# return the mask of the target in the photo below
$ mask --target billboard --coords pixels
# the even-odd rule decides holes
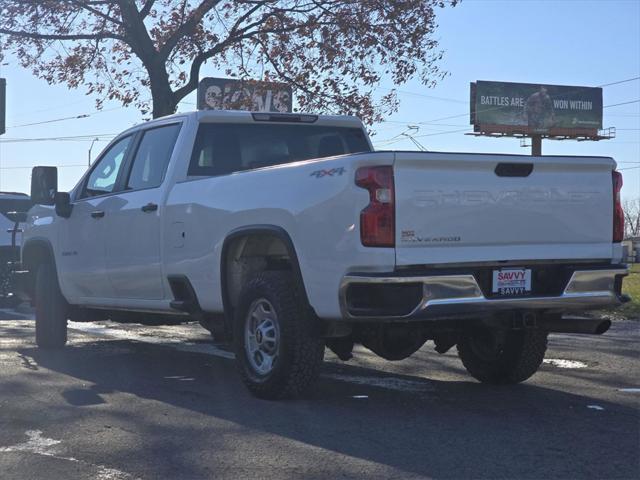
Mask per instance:
[[[4,78],[0,78],[0,135],[4,134],[6,130],[5,117],[6,119],[6,81]]]
[[[569,136],[573,134],[580,135],[596,134],[602,127],[603,109],[602,88],[485,81],[480,81],[471,84],[471,120],[475,131],[502,133],[540,134]]]
[[[243,110],[284,113],[292,112],[292,90],[290,86],[279,83],[248,80],[229,79],[208,77],[201,80],[198,87],[198,110],[212,109],[221,110]]]

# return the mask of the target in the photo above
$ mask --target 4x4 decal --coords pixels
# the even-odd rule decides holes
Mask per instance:
[[[339,176],[343,175],[346,171],[344,167],[337,167],[327,170],[325,169],[312,172],[310,175],[311,176],[318,178],[322,178],[326,176],[330,176],[332,177],[336,175]]]

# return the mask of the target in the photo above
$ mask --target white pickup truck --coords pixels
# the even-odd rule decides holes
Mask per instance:
[[[199,320],[220,341],[233,342],[241,376],[252,393],[265,399],[299,395],[318,374],[326,345],[344,360],[349,359],[355,342],[390,360],[406,359],[430,339],[440,354],[456,346],[464,366],[478,380],[489,383],[517,383],[533,375],[543,360],[549,332],[603,333],[611,324],[606,320],[574,316],[587,309],[615,306],[625,300],[620,288],[628,267],[621,263],[623,222],[619,193],[623,181],[612,158],[375,151],[359,119],[345,116],[204,111],[166,117],[131,128],[115,138],[70,193],[57,192],[57,173],[53,167],[36,167],[32,174],[32,199],[36,204],[28,214],[22,252],[23,281],[36,306],[36,340],[39,347],[60,348],[66,343],[67,320],[107,318],[137,322]]]

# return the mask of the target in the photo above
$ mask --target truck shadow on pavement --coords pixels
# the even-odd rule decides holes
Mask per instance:
[[[638,417],[635,408],[527,383],[511,387],[487,387],[471,381],[438,381],[345,365],[327,364],[315,390],[297,401],[269,402],[252,398],[240,382],[232,361],[195,353],[177,351],[166,346],[114,340],[73,344],[62,351],[46,351],[24,347],[17,352],[31,364],[72,378],[75,386],[61,385],[55,418],[65,417],[68,431],[99,414],[99,423],[129,431],[139,442],[129,442],[127,455],[145,457],[143,451],[167,452],[156,457],[150,471],[161,475],[163,464],[184,478],[208,477],[191,459],[193,449],[204,449],[223,463],[234,449],[245,448],[259,455],[279,455],[287,465],[322,464],[322,472],[302,476],[328,478],[362,476],[372,462],[385,466],[388,476],[425,476],[443,478],[638,478]],[[137,396],[140,402],[118,400],[120,393]],[[25,394],[38,395],[34,387],[24,383]],[[399,381],[400,388],[385,388]],[[266,434],[271,446],[263,445]],[[603,410],[588,408],[594,403]]]

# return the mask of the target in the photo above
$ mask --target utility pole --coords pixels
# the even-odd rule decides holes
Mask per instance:
[[[539,135],[532,135],[531,140],[532,140],[531,147],[531,155],[534,156],[541,156],[542,154],[542,135],[537,134]]]
[[[91,155],[92,149],[95,143],[95,142],[99,140],[98,138],[94,138],[91,143],[88,152],[88,167],[92,166],[91,165]]]
[[[6,116],[5,111],[6,113],[6,79],[0,77],[0,135],[4,134],[6,130],[6,126],[5,122]]]
[[[6,79],[0,77],[0,135],[3,135],[6,131]],[[1,151],[0,153],[0,189],[1,187],[1,182],[2,178]],[[8,63],[0,63],[0,70],[2,66],[8,65]],[[0,143],[0,149],[2,146]]]

